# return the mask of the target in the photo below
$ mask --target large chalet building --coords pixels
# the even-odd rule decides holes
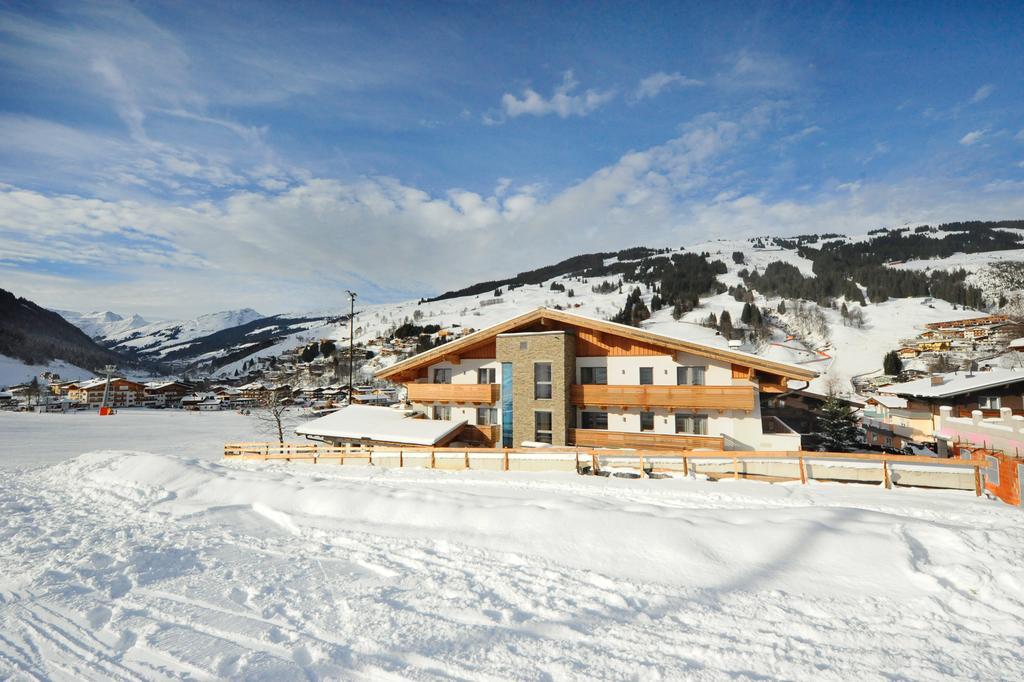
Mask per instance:
[[[800,436],[773,417],[762,418],[760,396],[764,393],[785,393],[788,381],[807,382],[818,374],[804,367],[772,361],[751,354],[689,341],[547,308],[538,309],[452,341],[388,367],[376,376],[405,385],[412,408],[433,420],[465,423],[456,440],[510,448],[531,442],[592,447],[620,447],[654,449],[800,450]]]
[[[146,385],[142,383],[119,377],[110,379],[110,386],[107,404],[111,407],[132,407],[144,405]],[[99,407],[102,403],[105,388],[107,381],[104,377],[79,383],[73,388],[67,389],[67,396],[72,402],[91,407]]]

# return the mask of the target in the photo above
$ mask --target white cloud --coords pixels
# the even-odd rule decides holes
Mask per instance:
[[[501,99],[502,112],[508,117],[513,118],[525,115],[542,116],[554,114],[564,119],[573,116],[586,116],[611,101],[615,95],[614,90],[604,90],[588,89],[582,93],[574,94],[578,84],[571,70],[564,73],[562,83],[556,87],[550,97],[546,98],[531,88],[524,89],[521,98],[506,92]]]
[[[666,89],[676,87],[685,87],[700,86],[704,84],[701,80],[689,78],[678,72],[671,73],[657,72],[640,81],[632,96],[632,101],[640,101],[646,98],[652,98],[657,96]]]
[[[745,89],[792,90],[798,86],[800,79],[800,69],[788,60],[776,55],[765,53],[758,53],[744,50],[730,56],[726,61],[727,68],[715,76],[714,83],[719,87],[725,89]]]
[[[985,135],[986,131],[982,130],[974,130],[976,131],[971,131],[964,135],[959,141],[960,145],[969,146],[976,144]]]
[[[994,92],[995,88],[994,84],[984,84],[977,89],[971,99],[971,103],[978,103],[986,99]]]
[[[643,243],[651,246],[690,243],[718,237],[854,230],[915,220],[947,220],[1024,214],[1024,194],[1014,185],[990,185],[984,195],[952,182],[915,180],[892,186],[861,180],[803,192],[800,200],[777,199],[754,192],[731,172],[731,158],[776,128],[783,113],[767,106],[733,118],[705,114],[687,125],[679,136],[654,147],[631,152],[579,182],[551,193],[504,178],[484,194],[460,188],[434,194],[393,178],[375,177],[348,181],[309,177],[282,179],[276,167],[257,169],[273,192],[255,188],[235,191],[220,201],[116,201],[38,192],[0,184],[0,274],[7,287],[47,305],[74,309],[104,306],[170,316],[248,305],[265,312],[335,307],[338,291],[353,285],[410,298],[547,264],[581,252],[607,250]],[[46,274],[45,263],[61,263],[76,276]],[[452,249],[475,255],[451,266]],[[116,275],[115,283],[89,273]]]

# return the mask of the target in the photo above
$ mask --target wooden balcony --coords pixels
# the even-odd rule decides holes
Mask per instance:
[[[480,426],[467,424],[460,432],[457,439],[470,443],[478,444],[485,447],[492,447],[500,441],[500,426]]]
[[[757,400],[756,389],[752,386],[701,386],[615,385],[573,384],[570,389],[572,405],[600,407],[604,406],[709,410],[738,410],[751,411],[755,409]]]
[[[412,402],[442,402],[492,404],[498,400],[499,384],[447,384],[411,383],[406,385],[408,390],[408,400]]]
[[[648,432],[638,433],[621,432],[596,429],[572,429],[569,434],[575,446],[667,450],[690,450],[700,448],[715,450],[724,450],[724,441],[723,437],[689,435],[657,434]]]

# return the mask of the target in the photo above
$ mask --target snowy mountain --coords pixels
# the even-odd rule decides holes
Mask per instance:
[[[54,310],[59,314],[91,337],[102,340],[129,333],[133,330],[146,326],[150,323],[140,316],[136,314],[126,317],[110,311],[82,313],[63,310]]]
[[[778,360],[811,365],[823,374],[811,388],[849,390],[852,378],[880,371],[882,355],[923,331],[927,323],[976,316],[986,311],[1018,305],[1024,315],[1024,221],[1004,221],[996,223],[954,223],[936,226],[908,225],[851,236],[832,234],[713,241],[676,248],[635,247],[617,252],[584,254],[517,275],[471,285],[427,299],[358,307],[354,324],[356,343],[374,354],[362,376],[399,359],[390,340],[400,327],[427,327],[450,336],[489,326],[542,305],[593,317],[632,322],[656,332],[723,346],[729,341],[720,331],[729,317],[733,340],[742,340],[743,348]],[[134,327],[129,319],[121,330],[113,319],[103,345],[138,358],[160,361],[172,367],[229,376],[243,375],[257,360],[274,358],[323,338],[335,341],[339,348],[348,344],[348,311],[293,312],[265,317],[250,309],[204,315],[194,320],[152,323]],[[756,320],[745,318],[755,308]]]
[[[796,241],[757,238],[749,240],[718,240],[678,249],[656,250],[643,249],[615,254],[596,254],[567,261],[567,268],[545,268],[513,278],[478,284],[428,300],[366,306],[356,311],[355,341],[378,354],[365,369],[363,377],[399,358],[381,354],[383,343],[401,324],[434,325],[453,333],[486,327],[540,306],[561,307],[578,314],[607,319],[620,312],[631,289],[639,287],[644,304],[652,309],[656,291],[665,296],[665,281],[643,282],[641,262],[690,254],[721,265],[715,278],[717,290],[703,292],[696,307],[679,313],[664,305],[639,324],[650,330],[713,345],[728,346],[728,341],[715,329],[705,325],[710,314],[719,320],[727,311],[737,329],[750,329],[741,319],[746,301],[769,313],[757,338],[744,340],[744,349],[778,360],[811,366],[823,375],[810,386],[821,393],[833,387],[842,392],[851,391],[851,378],[880,371],[883,352],[900,347],[901,341],[923,332],[927,323],[977,316],[981,311],[929,295],[894,297],[878,302],[853,302],[841,295],[829,301],[798,301],[795,309],[791,297],[744,288],[753,272],[765,273],[773,263],[783,263],[811,282],[810,291],[817,287],[812,256]],[[315,338],[334,339],[341,348],[347,343],[348,324],[312,325],[220,366],[218,373],[229,376],[255,358],[277,356]],[[830,237],[817,243],[854,244],[872,239],[870,235],[850,237]],[[999,262],[999,254],[1014,251],[993,251],[971,254],[979,262]],[[845,303],[859,312],[846,319],[840,309]],[[622,280],[624,286],[601,289],[602,283],[617,283]],[[792,309],[779,313],[779,303],[788,304]],[[934,259],[936,268],[950,259]]]
[[[223,330],[241,326],[263,317],[259,312],[249,308],[225,311],[202,315],[192,319],[155,322],[124,329],[115,329],[102,337],[105,346],[132,356],[156,360],[164,360],[173,355],[180,355],[181,351],[193,344],[195,340]]]
[[[95,368],[111,363],[121,365],[125,359],[100,345],[57,313],[46,309],[25,298],[16,297],[13,293],[0,289],[0,383],[14,383],[44,371],[73,372],[76,378]]]

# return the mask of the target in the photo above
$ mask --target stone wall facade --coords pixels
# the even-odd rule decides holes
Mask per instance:
[[[554,332],[520,333],[497,335],[496,342],[498,363],[512,363],[513,401],[513,440],[515,445],[535,439],[535,412],[540,411],[550,411],[552,416],[552,444],[557,445],[567,445],[569,429],[575,428],[575,412],[570,403],[570,387],[574,381],[576,340],[574,335],[560,331]],[[534,364],[543,362],[551,362],[552,399],[539,399],[535,397]]]

